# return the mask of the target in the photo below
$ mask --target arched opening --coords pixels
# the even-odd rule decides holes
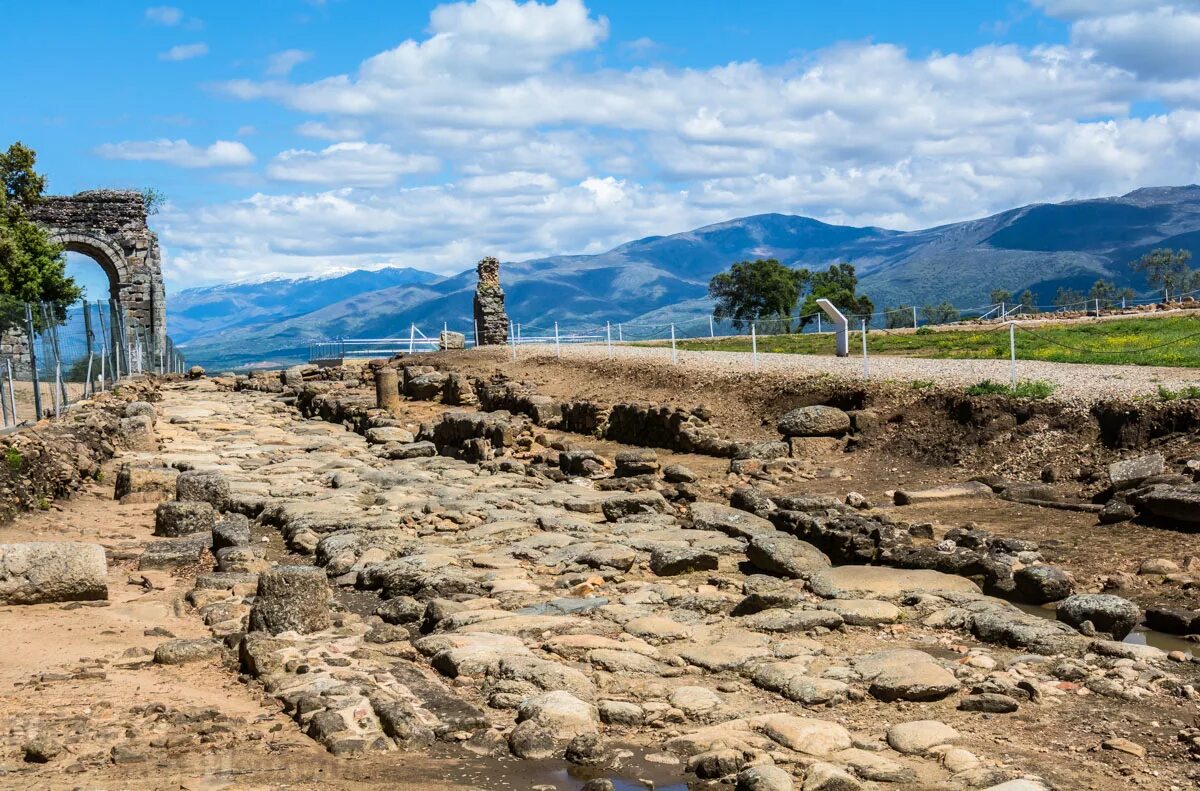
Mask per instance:
[[[83,298],[89,302],[113,300],[118,298],[118,283],[114,272],[102,265],[96,257],[83,252],[68,250],[66,254],[66,272],[83,290]]]

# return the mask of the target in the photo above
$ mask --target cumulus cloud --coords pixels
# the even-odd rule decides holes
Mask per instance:
[[[312,53],[297,49],[288,49],[273,54],[269,57],[266,71],[269,76],[286,76],[298,65],[312,58]]]
[[[167,50],[159,54],[159,59],[166,61],[182,61],[192,59],[206,55],[209,51],[208,44],[201,42],[198,43],[174,46]]]
[[[240,142],[219,140],[206,147],[193,145],[185,139],[173,140],[163,138],[149,141],[126,141],[101,145],[95,150],[98,155],[107,159],[137,161],[156,161],[187,168],[236,167],[254,164],[255,158],[246,146]]]
[[[608,37],[609,23],[578,0],[555,3],[482,0],[439,6],[431,15],[428,35],[365,57],[354,71],[294,83],[283,76],[225,83],[225,93],[247,101],[269,101],[309,115],[296,132],[335,143],[321,150],[294,149],[277,155],[266,168],[269,178],[324,191],[259,195],[172,218],[172,249],[209,275],[299,270],[320,264],[363,265],[385,260],[456,272],[486,252],[509,258],[601,250],[640,235],[669,233],[745,214],[786,211],[847,224],[913,228],[975,217],[1028,202],[1120,193],[1139,186],[1200,180],[1200,80],[1193,51],[1192,5],[1163,6],[1138,0],[1035,0],[1043,12],[1070,22],[1071,43],[1031,47],[995,46],[918,56],[887,42],[845,42],[783,62],[736,61],[706,68],[604,66],[598,46]],[[1142,102],[1161,102],[1165,109],[1146,119],[1130,110]],[[402,176],[427,175],[419,187]]]
[[[178,25],[182,22],[184,15],[181,9],[170,6],[156,6],[145,9],[145,17],[149,20],[155,23],[166,26],[174,26]]]
[[[401,175],[436,171],[440,165],[437,159],[426,155],[406,155],[395,152],[388,145],[358,141],[338,143],[319,151],[295,149],[285,151],[276,156],[267,168],[267,175],[275,180],[301,183],[366,187],[379,187],[394,184]]]

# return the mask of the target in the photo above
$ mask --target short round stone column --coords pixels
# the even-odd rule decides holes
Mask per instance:
[[[328,629],[331,624],[329,608],[331,593],[324,569],[308,566],[282,566],[260,574],[254,606],[250,614],[250,630],[278,634],[289,630],[304,634]]]
[[[399,392],[399,373],[394,367],[384,366],[375,371],[375,382],[377,405],[380,409],[385,409],[392,413],[396,412],[400,409],[401,403]]]

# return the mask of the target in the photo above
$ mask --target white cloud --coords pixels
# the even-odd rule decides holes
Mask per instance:
[[[297,49],[288,49],[273,54],[268,57],[267,74],[273,76],[287,76],[298,65],[311,59],[313,53]]]
[[[364,133],[362,127],[351,123],[343,123],[336,126],[314,121],[309,121],[300,124],[296,129],[297,133],[307,137],[329,140],[337,140],[358,139],[362,138]]]
[[[182,10],[178,8],[170,6],[156,6],[145,9],[145,17],[149,20],[158,24],[166,26],[174,26],[179,25],[182,21],[184,16]]]
[[[334,144],[320,151],[300,150],[296,149],[280,152],[267,168],[267,175],[276,180],[311,184],[336,185],[360,187],[380,187],[394,184],[401,175],[436,171],[440,163],[432,156],[399,154],[386,145],[359,141]]]
[[[599,49],[609,25],[578,0],[549,3],[483,0],[440,6],[431,16],[428,35],[365,58],[356,70],[299,83],[280,78],[228,83],[224,92],[244,100],[274,102],[310,116],[295,128],[299,134],[336,143],[321,150],[296,149],[279,153],[266,168],[268,177],[324,192],[261,195],[172,217],[172,249],[205,277],[253,275],[256,271],[299,271],[327,263],[354,266],[386,260],[452,271],[466,267],[485,250],[509,258],[600,250],[641,235],[677,232],[705,223],[758,212],[791,212],[849,224],[912,228],[975,217],[1030,202],[1121,193],[1142,185],[1200,181],[1200,75],[1193,70],[1191,5],[1159,6],[1134,0],[1038,0],[1041,9],[1072,24],[1070,45],[996,46],[918,56],[889,43],[848,42],[783,62],[736,61],[707,68],[603,66]],[[1166,109],[1150,118],[1133,117],[1133,105],[1159,101]],[[400,181],[414,172],[426,175],[418,188]],[[1157,30],[1164,53],[1147,52]]]
[[[1094,50],[1097,58],[1147,78],[1179,78],[1200,76],[1200,9],[1185,10],[1171,7],[1161,7],[1145,12],[1136,12],[1082,19],[1072,24],[1072,40],[1079,45]]]
[[[207,44],[201,42],[197,43],[184,45],[177,45],[159,54],[159,59],[166,61],[182,61],[200,57],[208,53],[209,49]]]
[[[219,140],[206,147],[193,145],[184,139],[175,140],[159,139],[148,141],[126,141],[101,145],[95,150],[98,155],[107,159],[139,161],[156,161],[187,168],[235,167],[251,165],[256,159],[245,145],[239,142]]]

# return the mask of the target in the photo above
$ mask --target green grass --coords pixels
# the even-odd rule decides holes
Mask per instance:
[[[1024,328],[1017,324],[1016,350],[1018,359],[1057,362],[1184,367],[1200,368],[1200,317],[1143,318]],[[868,335],[869,354],[951,359],[1008,359],[1010,351],[1008,325],[985,328],[969,326],[956,330],[895,334],[873,329]],[[828,355],[834,354],[834,337],[830,334],[809,334],[758,336],[759,352]],[[678,343],[680,349],[698,351],[750,351],[749,337],[685,340]],[[859,333],[851,333],[851,355],[861,355],[861,341]]]
[[[1054,387],[1051,383],[1040,380],[1020,380],[1014,388],[1008,384],[988,380],[984,380],[969,387],[965,391],[967,395],[975,396],[986,395],[1009,395],[1021,398],[1044,399],[1050,396],[1054,392]]]
[[[1158,395],[1160,400],[1165,401],[1187,400],[1200,399],[1200,386],[1191,385],[1185,386],[1178,390],[1173,390],[1161,385],[1158,388]]]

